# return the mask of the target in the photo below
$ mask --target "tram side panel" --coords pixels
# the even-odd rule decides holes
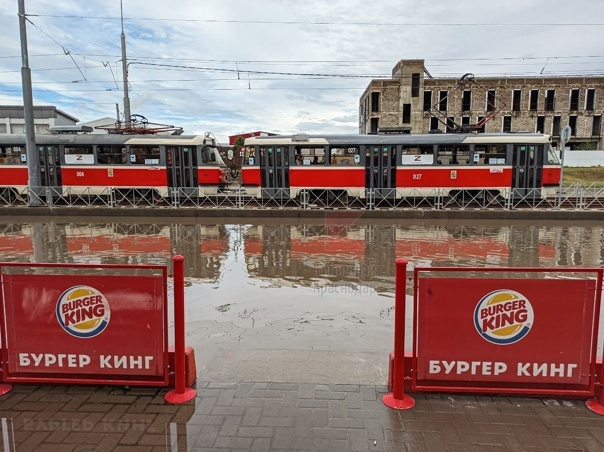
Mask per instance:
[[[71,188],[77,192],[81,192],[95,186],[94,192],[103,191],[108,188],[135,189],[157,189],[160,195],[165,196],[167,184],[167,178],[166,169],[158,166],[143,166],[139,167],[125,166],[89,166],[62,166],[62,179],[64,188]]]
[[[502,195],[511,188],[512,171],[510,166],[489,167],[467,166],[424,166],[406,167],[397,167],[397,190],[399,195],[403,197],[414,196],[435,196],[438,189],[442,189],[445,196],[452,195],[462,190],[483,190],[496,191]]]

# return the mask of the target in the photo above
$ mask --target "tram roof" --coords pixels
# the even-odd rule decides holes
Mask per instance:
[[[48,135],[36,135],[35,140],[36,144],[48,145],[55,144],[105,145],[146,145],[150,144],[155,145],[195,145],[212,144],[213,140],[202,135],[145,135],[99,134],[54,134]],[[5,145],[18,145],[25,144],[26,140],[26,136],[22,134],[0,134],[0,144]]]
[[[245,140],[245,145],[263,145],[290,144],[303,146],[308,145],[347,145],[404,144],[422,145],[492,143],[542,143],[551,141],[549,135],[530,133],[488,133],[472,134],[451,133],[447,134],[408,134],[386,135],[357,135],[353,134],[331,135],[300,134],[251,137]]]

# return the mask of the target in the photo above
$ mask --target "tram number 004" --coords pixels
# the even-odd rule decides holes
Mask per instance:
[[[76,173],[76,177],[84,177],[85,175],[84,176],[84,171],[77,171]]]
[[[422,178],[422,174],[420,173],[416,173],[418,174],[413,174],[412,176],[414,180],[420,180]]]

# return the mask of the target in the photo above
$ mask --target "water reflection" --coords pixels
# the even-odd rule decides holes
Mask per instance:
[[[303,286],[369,284],[377,290],[392,290],[396,257],[404,257],[417,266],[507,266],[537,267],[574,266],[589,267],[600,266],[604,260],[603,227],[596,225],[578,226],[566,223],[536,225],[519,223],[513,225],[497,222],[474,226],[458,222],[443,224],[437,222],[400,225],[393,222],[371,223],[361,220],[350,224],[271,222],[254,221],[249,224],[197,223],[135,223],[121,220],[95,224],[81,220],[66,222],[32,222],[0,224],[0,260],[6,262],[35,262],[133,264],[170,264],[172,255],[181,254],[186,258],[186,275],[193,281],[218,281],[230,256],[243,254],[247,276],[289,285],[293,282]]]
[[[186,258],[185,275],[194,279],[214,281],[219,277],[222,263],[229,252],[228,234],[224,225],[118,223],[62,223],[56,222],[42,223],[37,222],[17,224],[0,225],[0,261],[7,262],[84,263],[95,264],[171,264],[171,257],[179,253]]]
[[[273,348],[331,350],[378,353],[387,357],[392,345],[395,259],[404,256],[412,266],[567,267],[601,267],[603,260],[604,228],[599,224],[565,222],[536,224],[526,223],[455,221],[374,221],[360,220],[352,222],[246,219],[242,223],[194,219],[147,221],[108,218],[102,222],[79,218],[63,218],[48,222],[33,220],[0,225],[0,262],[32,262],[166,264],[171,271],[171,258],[176,254],[185,255],[187,343],[195,348],[198,363],[210,363],[218,349]],[[408,285],[408,296],[413,289]]]

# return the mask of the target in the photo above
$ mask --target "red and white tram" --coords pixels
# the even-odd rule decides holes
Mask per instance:
[[[395,135],[316,135],[298,134],[287,136],[268,136],[247,138],[241,153],[243,159],[242,184],[248,194],[260,197],[288,196],[294,198],[309,192],[316,195],[326,192],[336,196],[390,198],[446,196],[452,197],[462,194],[491,198],[540,198],[554,195],[560,182],[561,166],[556,153],[552,150],[550,136],[541,134],[519,133],[484,134],[454,134]]]
[[[66,189],[71,193],[107,193],[107,189],[116,189],[125,197],[132,192],[154,194],[164,197],[169,196],[171,187],[185,190],[187,195],[207,196],[216,194],[225,186],[227,169],[212,139],[204,136],[140,135],[59,134],[55,135],[36,135],[35,140],[40,160],[40,180],[42,186],[52,187],[59,192]],[[28,188],[28,171],[25,135],[0,134],[0,189],[22,194]]]

